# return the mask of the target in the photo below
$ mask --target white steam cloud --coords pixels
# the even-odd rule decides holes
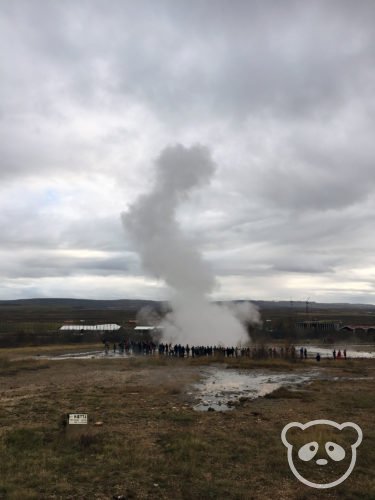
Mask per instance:
[[[164,338],[169,341],[188,343],[192,345],[235,344],[249,340],[245,325],[259,321],[259,313],[251,303],[241,304],[230,309],[210,303],[208,297],[217,285],[215,277],[210,267],[190,240],[183,234],[176,220],[176,211],[180,203],[187,198],[192,189],[209,182],[215,170],[215,165],[210,155],[208,148],[198,145],[187,148],[181,145],[166,147],[156,160],[156,179],[152,190],[138,199],[122,217],[123,223],[141,258],[144,270],[156,278],[164,280],[171,290],[170,300],[172,311],[164,320],[165,333]]]

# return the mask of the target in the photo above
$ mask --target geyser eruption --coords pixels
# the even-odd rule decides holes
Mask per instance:
[[[187,198],[192,189],[209,182],[215,170],[215,165],[210,155],[208,148],[198,145],[187,148],[181,145],[166,147],[156,160],[156,179],[152,190],[138,199],[122,217],[124,227],[133,241],[141,258],[144,270],[156,278],[164,280],[171,290],[170,302],[172,310],[165,318],[163,324],[165,329],[164,338],[169,341],[188,343],[192,345],[226,344],[230,345],[249,340],[245,327],[246,323],[259,321],[259,313],[252,304],[242,305],[240,310],[226,308],[210,303],[208,297],[217,285],[215,277],[208,263],[204,261],[198,250],[188,238],[183,235],[176,220],[176,211],[180,203]]]

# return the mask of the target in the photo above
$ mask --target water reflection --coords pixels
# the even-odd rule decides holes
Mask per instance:
[[[244,399],[254,399],[258,397],[265,396],[281,386],[296,386],[311,380],[313,376],[317,374],[319,370],[313,370],[304,374],[278,373],[270,373],[268,374],[263,371],[247,371],[233,370],[214,367],[210,367],[205,370],[205,378],[200,382],[194,385],[194,389],[198,392],[196,398],[199,402],[193,406],[196,411],[224,411],[232,409],[237,403]]]

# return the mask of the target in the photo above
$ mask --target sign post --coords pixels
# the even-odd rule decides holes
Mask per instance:
[[[65,434],[67,438],[75,440],[80,439],[89,432],[88,427],[88,415],[83,413],[70,413],[66,415],[65,419],[66,425],[65,430]]]

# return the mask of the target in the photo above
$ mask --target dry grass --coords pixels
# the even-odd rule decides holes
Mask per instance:
[[[192,410],[185,395],[186,386],[197,380],[201,363],[196,360],[169,360],[143,357],[134,359],[41,361],[25,360],[11,363],[12,355],[11,351],[0,362],[1,398],[0,417],[0,449],[1,453],[0,498],[19,499],[111,499],[115,494],[135,499],[269,499],[322,499],[321,493],[299,483],[289,471],[285,450],[279,436],[284,425],[293,420],[304,422],[319,418],[356,422],[362,427],[365,438],[359,450],[358,463],[352,475],[343,485],[326,492],[323,497],[337,499],[374,499],[375,485],[372,472],[375,461],[375,433],[373,422],[375,403],[372,379],[331,381],[317,380],[297,397],[291,397],[291,391],[279,391],[275,397],[242,402],[235,410],[225,413],[199,413]],[[326,366],[327,373],[349,377],[342,369],[349,369],[354,377],[357,369],[369,376],[374,376],[374,362],[353,362],[340,368]],[[61,426],[61,417],[70,412],[83,412],[89,415],[89,425],[79,432]],[[266,362],[267,368],[285,370],[284,364],[278,365]],[[238,360],[234,359],[228,366],[235,367]],[[103,426],[94,426],[96,421],[103,421]],[[291,369],[304,369],[295,363]],[[41,368],[44,362],[50,368]]]
[[[70,344],[33,346],[12,348],[1,348],[1,357],[11,357],[11,359],[23,359],[26,357],[42,355],[51,355],[49,356],[57,355],[63,353],[67,353],[79,351],[95,351],[104,349],[102,343],[95,344],[91,343],[89,344],[78,344],[74,345]]]

